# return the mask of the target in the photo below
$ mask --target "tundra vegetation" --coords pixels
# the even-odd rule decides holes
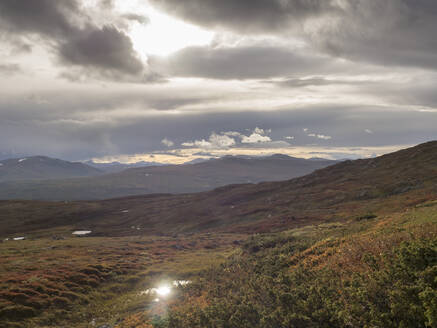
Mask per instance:
[[[1,236],[4,240],[0,245],[0,327],[115,327],[119,328],[178,327],[437,327],[437,143],[433,142],[374,159],[343,162],[291,181],[224,187],[211,192],[186,195],[155,195],[90,202],[53,203],[49,202],[0,201]],[[156,296],[143,291],[168,285],[175,280],[190,282],[174,288],[157,301]],[[92,233],[82,236],[71,235],[76,230],[88,230]],[[24,236],[25,240],[10,240],[17,236]]]

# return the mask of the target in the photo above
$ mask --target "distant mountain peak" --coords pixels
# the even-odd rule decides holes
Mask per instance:
[[[80,177],[88,177],[98,175],[102,173],[102,171],[85,164],[77,162],[70,162],[45,156],[28,156],[30,157],[13,158],[0,161],[0,182],[7,181],[34,180],[71,178]]]
[[[56,180],[4,185],[0,189],[0,198],[42,199],[57,200],[96,199],[143,194],[160,193],[181,193],[205,191],[229,184],[238,184],[257,183],[265,181],[281,181],[301,176],[335,163],[335,161],[320,162],[294,158],[286,155],[277,154],[272,156],[227,156],[216,159],[178,165],[156,165],[125,166],[121,164],[103,163],[99,167],[107,173],[92,177],[64,180],[60,179]]]
[[[297,157],[293,157],[285,154],[277,153],[278,154],[274,154],[270,156],[267,156],[273,159],[288,159],[295,158]]]

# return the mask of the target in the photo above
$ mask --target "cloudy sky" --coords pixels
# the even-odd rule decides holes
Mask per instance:
[[[142,160],[181,163],[195,158],[231,154],[248,154],[257,155],[281,153],[305,157],[351,158],[372,156],[437,138],[437,1],[431,0],[113,0],[0,0],[0,158],[35,155],[39,154],[72,160],[90,159],[131,161]]]

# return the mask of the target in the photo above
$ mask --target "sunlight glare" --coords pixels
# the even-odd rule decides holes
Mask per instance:
[[[172,289],[168,286],[161,286],[156,289],[156,293],[160,296],[163,296],[164,297],[170,294],[171,290]]]
[[[132,28],[129,34],[133,42],[134,49],[143,57],[147,57],[147,55],[155,55],[164,56],[188,46],[195,46],[206,45],[210,43],[214,37],[214,33],[184,22],[158,11],[151,7],[147,6],[144,13],[149,19],[149,24],[135,24]]]

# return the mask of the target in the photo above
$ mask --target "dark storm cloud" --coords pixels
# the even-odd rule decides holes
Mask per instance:
[[[181,50],[170,56],[164,58],[158,57],[150,57],[149,62],[151,66],[161,72],[164,72],[172,76],[191,77],[201,77],[217,79],[250,79],[265,78],[295,74],[304,74],[325,71],[336,64],[334,60],[328,57],[294,51],[284,47],[266,46],[228,47],[189,47]]]
[[[81,31],[76,37],[70,39],[59,48],[59,53],[64,62],[75,65],[95,67],[101,69],[105,69],[121,71],[130,74],[135,74],[141,71],[143,67],[142,63],[132,54],[133,47],[130,38],[125,35],[112,26],[105,26],[100,29],[91,27]]]
[[[412,66],[437,69],[437,39],[434,34],[437,29],[437,2],[433,0],[341,0],[336,1],[316,0],[218,0],[151,0],[152,4],[164,9],[171,14],[207,27],[220,27],[246,34],[275,34],[285,37],[292,35],[303,38],[315,47],[334,55],[372,63],[387,65]]]
[[[18,33],[35,33],[50,36],[65,36],[76,31],[72,20],[80,14],[80,7],[78,1],[74,0],[69,1],[33,0],[1,0],[0,7],[1,27],[7,29],[11,32]]]
[[[434,35],[437,28],[437,2],[433,0],[389,0],[385,1],[371,0],[349,0],[343,14],[337,17],[337,23],[332,28],[327,22],[326,26],[310,36],[310,40],[316,45],[333,54],[367,62],[393,66],[405,66],[437,69],[437,40]]]
[[[104,26],[100,27],[93,24],[90,18],[83,12],[79,2],[74,0],[69,1],[33,0],[1,0],[0,5],[0,27],[9,33],[20,36],[37,35],[41,37],[54,47],[62,62],[106,73],[108,71],[124,74],[133,75],[141,74],[144,68],[142,63],[134,51],[131,40],[126,34],[112,26]]]

